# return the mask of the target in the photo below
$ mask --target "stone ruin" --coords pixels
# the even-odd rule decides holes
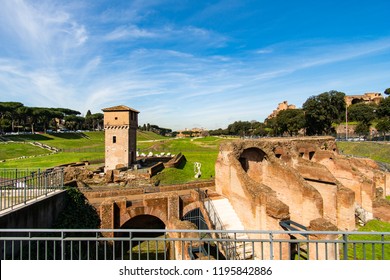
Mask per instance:
[[[369,159],[348,157],[339,154],[337,146],[333,137],[304,137],[300,138],[269,138],[258,140],[238,140],[221,144],[216,164],[216,191],[228,198],[246,230],[283,230],[279,223],[284,220],[290,220],[300,224],[311,230],[355,230],[357,221],[364,223],[369,220],[376,218],[390,222],[390,217],[383,213],[390,213],[390,204],[383,198],[390,193],[390,173],[380,169],[377,163]]]
[[[137,162],[131,169],[122,164],[118,164],[115,169],[104,172],[104,167],[102,166],[92,170],[88,168],[89,162],[87,161],[83,162],[66,164],[58,167],[64,168],[64,185],[69,186],[78,187],[83,190],[91,189],[91,186],[124,187],[150,187],[153,183],[151,178],[166,168],[179,168],[186,164],[186,158],[181,152],[176,155],[163,155],[157,156],[153,155],[148,157],[141,156],[137,157]]]

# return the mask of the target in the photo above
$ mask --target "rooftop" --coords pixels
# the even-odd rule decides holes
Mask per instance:
[[[111,107],[102,109],[103,112],[118,111],[132,111],[138,113],[140,112],[136,110],[127,106],[123,105],[119,105],[117,106]]]

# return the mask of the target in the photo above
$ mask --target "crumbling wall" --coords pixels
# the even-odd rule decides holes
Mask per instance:
[[[269,214],[267,200],[273,200],[273,205],[288,210],[283,216],[307,226],[314,220],[321,218],[343,230],[353,230],[355,226],[355,211],[360,208],[364,209],[366,218],[372,218],[373,204],[378,195],[377,189],[381,189],[380,196],[382,197],[389,192],[389,173],[380,170],[378,166],[374,161],[367,159],[350,158],[340,155],[334,137],[302,137],[300,138],[276,138],[256,140],[240,140],[222,144],[220,150],[216,165],[216,190],[228,198],[247,229],[279,229],[278,225],[274,225]]]
[[[323,205],[320,193],[314,188],[307,183],[289,166],[285,164],[276,157],[272,150],[274,145],[266,141],[238,141],[222,144],[220,150],[216,165],[216,190],[227,197],[228,197],[246,229],[280,229],[279,222],[284,219],[292,219],[308,225],[311,220],[322,216],[323,212]]]

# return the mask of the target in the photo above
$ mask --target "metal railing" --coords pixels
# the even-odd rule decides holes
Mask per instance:
[[[292,259],[294,249],[298,243],[302,243],[311,248],[310,252],[307,256],[308,260],[368,259],[373,260],[390,260],[390,232],[346,232],[304,231],[289,232],[296,236],[305,234],[314,238],[302,239],[291,239],[282,231],[241,231],[185,230],[116,230],[112,229],[88,230],[77,229],[73,230],[17,229],[0,229],[0,258],[12,260],[163,260],[171,260],[175,259],[184,260],[196,259],[223,260],[228,258],[220,249],[227,241],[223,238],[214,238],[210,236],[225,234],[234,235],[244,233],[252,237],[245,240],[239,239],[231,239],[237,242],[244,242],[247,246],[251,246],[253,260],[267,260]]]
[[[63,189],[63,169],[59,168],[59,169],[40,171],[31,171],[29,175],[22,177],[18,177],[14,179],[4,179],[0,180],[0,210],[11,209],[18,205],[25,204],[29,201],[36,199],[43,196],[46,196],[50,193],[58,190]],[[15,171],[14,175],[24,174],[26,173],[19,173]]]
[[[221,248],[228,260],[232,260],[241,259],[240,255],[237,249],[237,242],[235,239],[237,234],[233,234],[232,237],[225,228],[221,219],[212,201],[206,192],[202,190],[198,189],[199,197],[201,202],[204,206],[210,221],[211,221],[214,230],[219,230],[219,232],[216,232],[218,238],[225,240],[225,242],[221,243],[220,242]],[[241,248],[240,249],[242,252],[242,249],[245,257],[245,242],[243,247],[241,247],[242,243],[239,243]]]
[[[35,168],[17,168],[19,169],[13,168],[0,168],[0,178],[4,179],[5,180],[16,179],[24,177],[29,176],[33,173],[39,172],[43,172],[44,170],[45,169]]]

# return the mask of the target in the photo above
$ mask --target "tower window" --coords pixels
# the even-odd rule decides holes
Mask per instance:
[[[119,117],[115,117],[115,120],[119,119],[117,118]]]
[[[116,143],[116,139],[117,140],[115,135],[114,137],[113,135],[113,143]]]

